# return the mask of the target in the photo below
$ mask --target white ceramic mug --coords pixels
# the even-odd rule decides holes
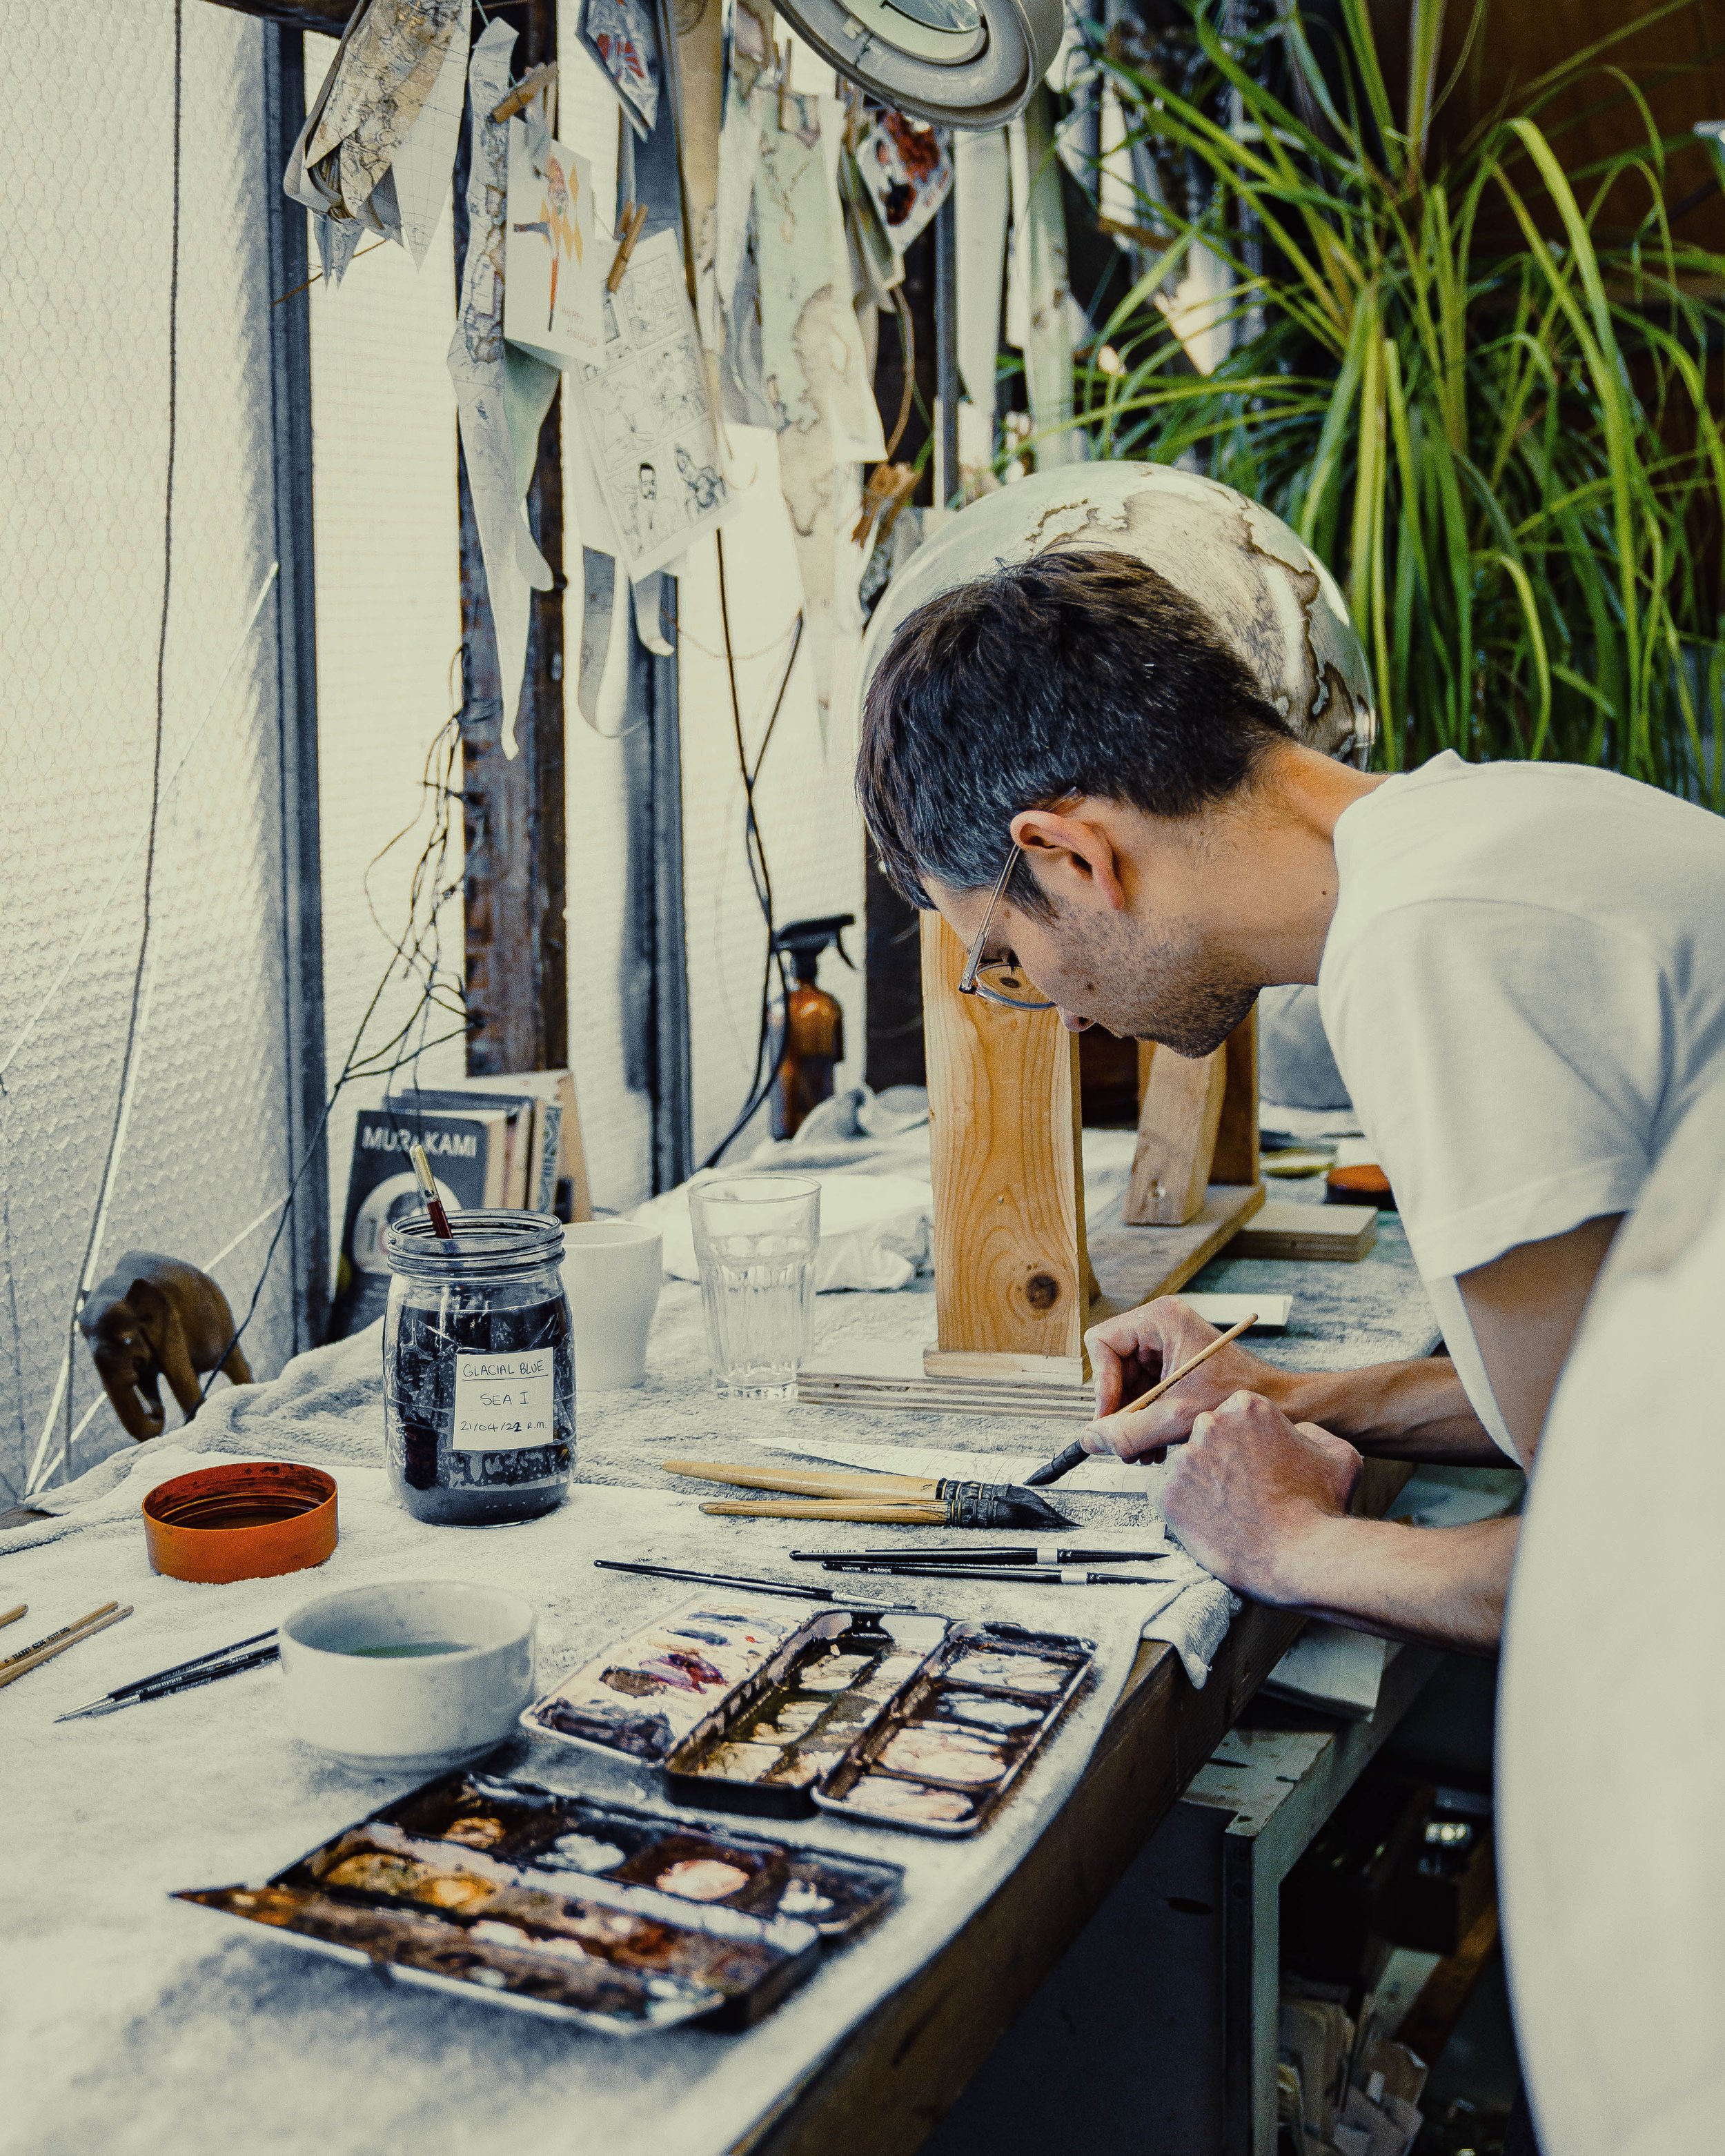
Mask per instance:
[[[368,1771],[429,1770],[475,1758],[503,1740],[534,1696],[536,1614],[532,1604],[508,1590],[448,1581],[396,1582],[324,1594],[299,1607],[279,1627],[289,1727],[300,1739],[344,1763]],[[453,1642],[454,1651],[403,1656],[402,1649]]]
[[[658,1228],[642,1223],[615,1219],[567,1224],[562,1276],[571,1308],[578,1394],[638,1387],[644,1381],[646,1343],[663,1283],[661,1236]]]

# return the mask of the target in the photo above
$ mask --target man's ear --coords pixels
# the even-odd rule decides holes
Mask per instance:
[[[1106,804],[1083,801],[1064,808],[1024,810],[1012,820],[1013,839],[1028,855],[1039,883],[1051,898],[1085,906],[1124,911],[1128,903],[1122,875],[1124,860]]]

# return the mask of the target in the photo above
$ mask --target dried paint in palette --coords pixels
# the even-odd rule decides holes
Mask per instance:
[[[515,1776],[471,1768],[448,1774],[381,1809],[367,1825],[406,1835],[416,1847],[439,1844],[484,1850],[537,1878],[601,1876],[764,1917],[785,1917],[811,1923],[827,1937],[844,1936],[880,1913],[895,1898],[902,1876],[896,1866],[796,1848],[776,1839],[722,1830],[665,1812],[649,1811],[545,1788]]]
[[[565,1680],[526,1711],[522,1723],[537,1734],[624,1753],[654,1763],[662,1761],[718,1703],[759,1671],[825,1610],[826,1605],[740,1597],[711,1590],[628,1637]]]
[[[778,1817],[812,1811],[814,1785],[859,1746],[941,1645],[946,1633],[945,1620],[834,1612],[832,1619],[696,1728],[665,1763],[671,1794],[689,1801]]]
[[[1004,1624],[953,1625],[946,1642],[891,1705],[889,1713],[816,1789],[814,1802],[836,1815],[942,1835],[968,1834],[982,1827],[1019,1778],[1090,1675],[1095,1655],[1091,1642],[1064,1635],[1029,1633]]]

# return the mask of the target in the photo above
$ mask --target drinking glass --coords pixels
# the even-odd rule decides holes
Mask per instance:
[[[711,1358],[717,1390],[737,1398],[789,1397],[808,1346],[819,1228],[819,1183],[781,1175],[719,1175],[691,1185],[690,1214]]]

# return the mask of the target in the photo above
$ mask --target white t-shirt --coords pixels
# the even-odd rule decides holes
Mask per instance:
[[[1415,773],[1391,778],[1344,811],[1333,834],[1340,889],[1317,981],[1324,1024],[1363,1128],[1390,1180],[1414,1254],[1470,1400],[1497,1443],[1516,1457],[1466,1316],[1455,1278],[1519,1245],[1630,1208],[1683,1111],[1725,1069],[1725,819],[1619,776],[1577,767],[1527,763],[1468,764],[1447,751]]]
[[[1720,1790],[1725,1784],[1725,1579],[1718,1526],[1725,1510],[1725,1424],[1712,1356],[1725,1288],[1725,1091],[1704,1098],[1671,1145],[1614,1250],[1555,1396],[1539,1451],[1511,1587],[1497,1718],[1497,1865],[1517,2039],[1543,2147],[1552,2156],[1716,2156],[1725,2138],[1725,1843],[1719,1831]]]

